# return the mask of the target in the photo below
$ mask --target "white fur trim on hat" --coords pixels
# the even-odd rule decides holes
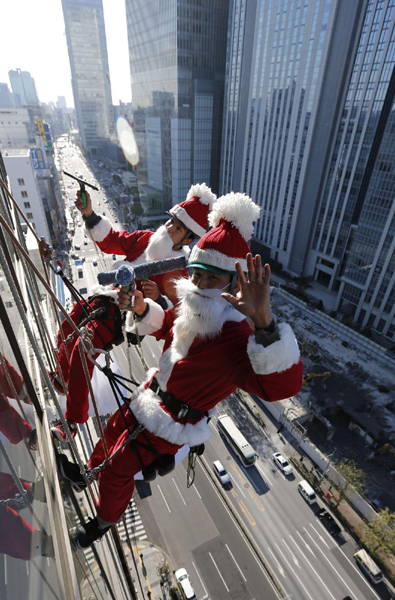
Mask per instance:
[[[235,262],[239,261],[241,265],[243,272],[247,272],[246,257],[234,258],[230,257],[212,249],[199,248],[196,244],[192,250],[189,260],[189,264],[196,263],[201,263],[231,272],[235,272]]]
[[[186,201],[194,197],[198,197],[201,203],[209,205],[209,209],[211,209],[217,198],[217,197],[208,186],[205,183],[192,185],[187,195]]]
[[[209,223],[212,227],[216,227],[223,218],[238,229],[240,233],[247,242],[251,239],[254,229],[253,224],[259,217],[260,211],[260,207],[252,201],[249,197],[242,193],[238,193],[230,192],[230,193],[218,199],[208,217]]]
[[[139,335],[149,335],[159,330],[162,326],[164,319],[164,312],[160,305],[159,305],[151,299],[144,299],[148,305],[149,303],[149,310],[146,316],[141,321],[137,322],[137,326]],[[127,311],[125,326],[126,331],[134,333],[136,332],[136,325],[133,319],[132,311]]]
[[[288,324],[284,323],[279,323],[280,339],[269,346],[265,347],[257,343],[253,335],[250,336],[247,347],[247,352],[252,366],[255,372],[259,375],[263,375],[275,373],[280,373],[290,368],[299,361],[300,355],[299,348],[292,329]]]
[[[89,229],[85,226],[85,234],[93,240],[99,242],[103,241],[107,236],[110,232],[112,228],[111,222],[105,217],[101,217],[100,221],[93,228]]]
[[[116,302],[119,290],[112,287],[113,286],[107,285],[105,286],[97,284],[93,286],[89,289],[90,295],[104,296],[112,298]]]
[[[205,234],[206,230],[202,227],[195,221],[191,217],[184,208],[177,204],[172,207],[169,212],[177,219],[182,222],[185,227],[190,230],[198,236],[201,237]]]
[[[148,388],[147,390],[142,384],[133,395],[130,407],[138,422],[144,425],[148,431],[161,438],[175,444],[182,445],[187,444],[194,446],[207,442],[211,436],[211,431],[207,423],[206,418],[201,419],[198,423],[194,424],[190,423],[182,424],[174,420],[173,417],[163,410],[160,405],[161,398]],[[150,380],[155,373],[155,369],[151,369],[147,373],[146,381]]]

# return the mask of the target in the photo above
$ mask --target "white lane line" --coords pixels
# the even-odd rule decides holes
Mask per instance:
[[[270,480],[269,478],[260,466],[256,463],[256,466],[261,473],[264,477],[268,481],[271,486],[273,486],[273,484]]]
[[[241,420],[233,413],[232,412],[232,416],[239,422],[239,424],[243,426],[243,424]]]
[[[285,579],[286,577],[284,571],[284,570],[280,564],[276,557],[272,551],[270,547],[268,547],[268,549],[277,565],[278,568],[281,574]]]
[[[315,558],[317,558],[311,548],[303,538],[299,532],[297,530],[296,532],[299,536],[301,540],[305,545],[306,547],[314,557]],[[306,532],[307,533],[308,533],[306,529],[304,528]]]
[[[157,483],[157,487],[159,490],[160,494],[161,494],[167,508],[170,514],[171,512],[170,508],[161,489],[159,485]]]
[[[194,483],[193,486],[193,487],[195,490],[200,499],[201,499],[201,496]]]
[[[4,554],[4,576],[5,586],[7,586],[7,556],[8,555]]]
[[[304,526],[305,530],[313,542],[317,547],[320,551],[326,560],[330,565],[335,572],[347,588],[351,594],[355,597],[355,600],[359,600],[355,594],[351,589],[331,562],[325,554],[323,550],[319,547],[317,543],[312,537],[306,529]]]
[[[330,549],[330,548],[324,539],[320,534],[314,527],[311,522],[310,525],[317,535],[328,549]]]
[[[247,580],[244,575],[241,569],[233,555],[228,545],[226,544],[225,544],[228,551],[236,565],[241,575],[245,582],[247,582]]]
[[[209,551],[209,555],[220,577],[228,593],[230,591],[219,569],[213,558],[212,554]]]
[[[283,542],[286,547],[290,553],[295,564],[299,568],[301,568],[298,560],[291,550],[288,545],[285,541],[286,540],[282,539]]]
[[[299,582],[301,586],[304,590],[306,594],[310,599],[311,600],[313,600],[312,596],[310,595],[298,576],[288,561],[279,547],[276,542],[276,544],[275,545],[290,569],[296,578]]]
[[[203,588],[205,594],[207,595],[208,593],[205,587],[202,579],[198,571],[194,562],[192,562],[192,564],[197,574]]]
[[[355,565],[347,556],[339,546],[334,547],[339,550],[343,555],[359,576],[365,584],[369,587],[371,591],[378,600],[380,600],[380,598],[373,588],[367,580],[366,577],[363,576],[360,571]],[[321,527],[324,531],[328,537],[332,540],[331,536],[330,535],[322,525],[320,522]]]
[[[333,600],[337,600],[336,599],[331,592],[322,579],[312,565],[301,549],[293,539],[291,535],[289,536],[291,539],[293,541],[297,548],[311,568],[314,572]]]
[[[217,428],[215,423],[211,420],[209,423],[209,426],[210,424],[212,428],[215,433],[219,436],[220,436],[220,435]]]
[[[137,538],[141,541],[147,539],[148,536],[146,535],[142,535],[144,536],[140,536]]]
[[[26,566],[27,575],[29,576],[29,565],[27,561],[25,562]]]
[[[234,484],[235,485],[236,485],[240,492],[243,496],[245,499],[246,497],[239,485],[237,483],[234,477],[230,472],[229,474]]]
[[[187,504],[182,495],[173,477],[172,480],[182,500],[185,506],[187,506]]]

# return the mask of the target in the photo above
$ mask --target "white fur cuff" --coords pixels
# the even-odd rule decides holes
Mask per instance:
[[[107,236],[110,232],[112,228],[110,221],[105,217],[101,217],[101,220],[93,228],[89,229],[85,226],[85,234],[93,240],[99,242],[103,241]]]
[[[290,326],[285,323],[279,323],[280,339],[269,346],[265,347],[257,343],[253,335],[250,336],[247,347],[247,352],[252,366],[256,374],[262,375],[282,372],[288,369],[299,361],[300,355],[299,348],[293,332]]]
[[[162,326],[164,319],[164,311],[157,303],[150,299],[145,299],[146,303],[149,304],[149,310],[146,316],[140,321],[137,324],[138,331],[139,335],[149,335],[159,330]],[[128,311],[126,318],[125,327],[126,331],[134,333],[136,332],[136,324],[133,320],[133,316],[131,311]]]

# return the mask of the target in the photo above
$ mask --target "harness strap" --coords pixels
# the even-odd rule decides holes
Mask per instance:
[[[206,415],[207,416],[206,411],[195,409],[186,404],[181,402],[171,394],[162,390],[161,389],[158,382],[155,376],[150,383],[149,386],[150,389],[159,396],[165,405],[171,412],[176,418],[181,419],[187,418],[194,419],[199,419]]]

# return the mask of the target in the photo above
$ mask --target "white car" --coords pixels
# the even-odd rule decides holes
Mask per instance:
[[[187,600],[196,600],[196,596],[191,584],[187,571],[183,567],[175,572],[175,576],[180,588],[181,588],[183,593],[183,597]]]
[[[226,484],[230,482],[230,476],[219,460],[217,460],[213,462],[213,469],[215,474],[222,484]]]
[[[281,453],[277,452],[273,454],[273,459],[275,463],[278,467],[284,474],[285,475],[289,475],[293,472],[292,468],[289,463],[286,459]]]

